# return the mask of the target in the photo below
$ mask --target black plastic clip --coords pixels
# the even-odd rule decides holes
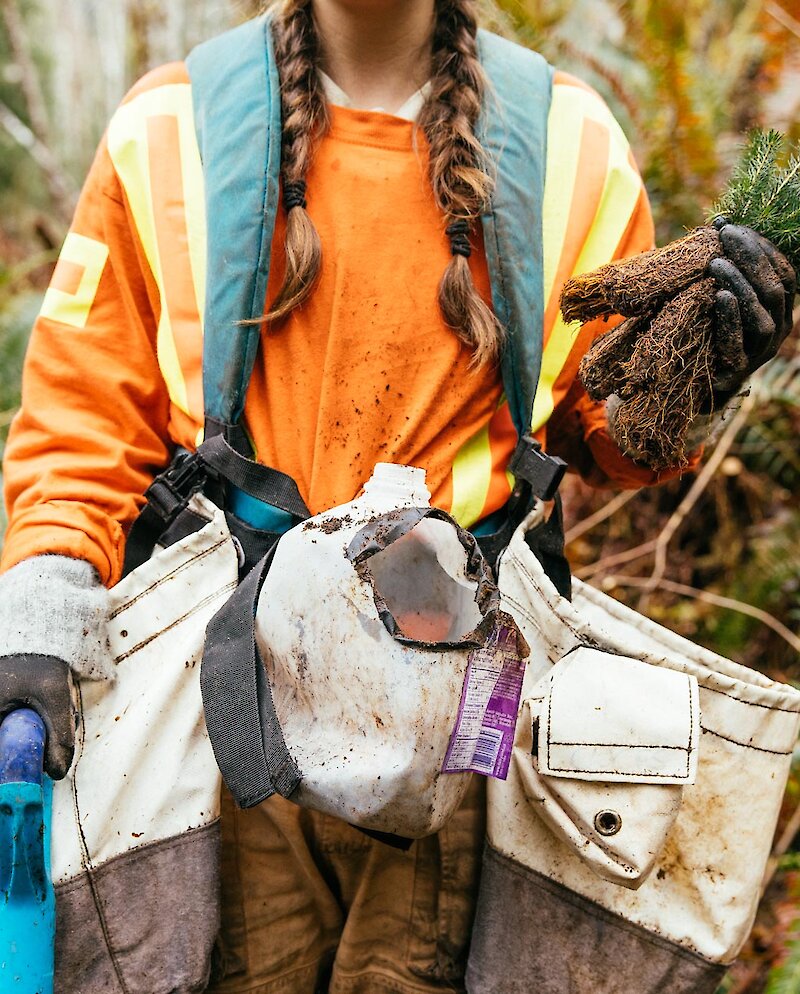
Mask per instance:
[[[552,500],[556,494],[567,468],[566,462],[558,457],[548,455],[542,451],[540,443],[530,435],[526,435],[521,438],[509,463],[509,470],[516,478],[529,482],[533,495],[545,501]]]
[[[170,523],[192,495],[202,489],[206,481],[208,470],[200,456],[195,452],[182,451],[177,454],[168,469],[157,477],[145,492],[145,497],[150,507],[165,523]]]

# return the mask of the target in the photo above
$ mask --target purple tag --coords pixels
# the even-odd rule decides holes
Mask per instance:
[[[473,650],[469,657],[456,724],[448,746],[443,768],[445,773],[470,771],[503,780],[507,777],[511,757],[526,662],[519,655],[519,634],[515,626],[500,622],[483,648]]]

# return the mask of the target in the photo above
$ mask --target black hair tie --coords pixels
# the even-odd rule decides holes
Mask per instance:
[[[306,208],[306,183],[303,179],[295,182],[290,182],[284,183],[283,190],[283,204],[287,214],[292,208],[299,207]]]
[[[453,255],[458,255],[468,258],[471,256],[472,248],[469,237],[471,229],[471,225],[469,221],[465,219],[460,219],[450,224],[446,229],[446,233],[450,241],[451,251]]]

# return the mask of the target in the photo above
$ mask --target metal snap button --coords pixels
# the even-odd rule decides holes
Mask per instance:
[[[595,828],[599,834],[607,837],[615,835],[621,830],[622,824],[622,818],[616,811],[610,810],[604,810],[597,813],[594,820]]]

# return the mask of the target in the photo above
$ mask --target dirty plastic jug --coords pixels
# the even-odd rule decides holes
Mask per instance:
[[[45,729],[40,716],[30,709],[21,709],[9,715],[0,726],[0,990],[9,994],[53,994],[55,922],[55,898],[50,873],[50,816],[53,784],[43,773]]]
[[[258,601],[255,638],[268,676],[275,711],[288,751],[301,773],[301,781],[291,797],[297,803],[344,819],[363,828],[414,839],[438,831],[455,811],[469,783],[469,771],[480,768],[474,755],[481,744],[482,723],[500,675],[510,659],[518,667],[526,648],[512,619],[499,610],[499,597],[490,569],[475,540],[448,515],[431,507],[423,469],[379,463],[359,498],[299,524],[280,539]]]

